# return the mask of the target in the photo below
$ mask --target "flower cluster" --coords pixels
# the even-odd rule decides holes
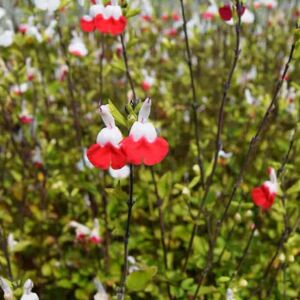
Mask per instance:
[[[275,170],[273,168],[269,168],[269,172],[270,180],[265,182],[259,187],[252,189],[252,197],[253,201],[257,206],[262,207],[263,210],[268,210],[273,204],[278,191],[278,184]]]
[[[118,4],[118,0],[112,0],[110,5],[105,6],[100,3],[92,5],[90,9],[89,15],[86,15],[81,18],[80,23],[81,27],[84,32],[92,32],[96,30],[96,29],[100,32],[104,34],[109,34],[115,36],[123,33],[127,24],[127,20],[125,16],[123,16],[122,9]]]
[[[139,112],[138,119],[133,125],[130,131],[129,136],[123,139],[121,131],[119,129],[116,125],[113,117],[110,112],[108,105],[102,105],[100,108],[100,113],[106,127],[100,131],[97,137],[97,143],[93,145],[88,149],[87,154],[88,158],[93,165],[97,168],[105,170],[109,169],[110,167],[115,170],[123,168],[126,164],[139,165],[143,164],[150,166],[160,163],[166,156],[169,150],[169,146],[166,140],[158,136],[155,128],[152,123],[148,122],[148,118],[150,114],[151,106],[151,99],[147,98],[144,102]]]

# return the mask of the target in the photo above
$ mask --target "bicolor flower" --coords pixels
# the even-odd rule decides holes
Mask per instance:
[[[33,286],[33,282],[29,279],[27,279],[24,284],[23,290],[23,294],[21,298],[21,300],[39,300],[39,298],[37,294],[32,292]]]
[[[26,108],[26,105],[24,101],[22,104],[22,110],[19,116],[19,119],[22,124],[30,124],[32,123],[34,119],[29,113]]]
[[[97,168],[101,169],[106,170],[110,168],[117,169],[124,167],[127,162],[127,160],[121,144],[122,138],[123,140],[122,134],[119,129],[115,124],[115,122],[108,105],[101,105],[99,109],[102,119],[106,127],[101,130],[98,134],[97,139],[97,143],[93,145],[88,149],[87,154],[89,161]]]
[[[56,69],[56,77],[59,81],[63,82],[65,80],[69,70],[68,66],[65,64],[61,65]]]
[[[79,57],[83,57],[87,55],[88,53],[88,51],[84,43],[80,37],[78,36],[74,36],[74,38],[72,39],[70,44],[68,48],[69,53],[70,53],[75,56]]]
[[[76,240],[80,241],[83,240],[91,234],[91,230],[86,226],[75,221],[71,221],[69,224],[70,227],[75,228],[76,238]]]
[[[104,34],[109,34],[115,36],[123,33],[126,27],[127,23],[127,19],[123,15],[121,7],[118,4],[118,0],[112,0],[110,5],[104,6],[100,3],[101,4],[96,4],[91,6],[89,15],[86,15],[82,17],[80,22],[82,30],[85,32],[91,32],[97,29],[100,32]]]
[[[33,152],[32,155],[32,161],[35,167],[38,168],[42,168],[44,164],[43,163],[42,154],[41,156],[41,151],[40,147],[36,146],[36,147]]]
[[[128,162],[134,165],[140,165],[144,163],[145,165],[150,166],[160,163],[166,156],[168,154],[169,148],[168,142],[164,139],[158,136],[155,128],[152,123],[148,122],[148,118],[150,114],[151,108],[151,99],[147,98],[144,102],[140,110],[138,117],[138,121],[135,122],[131,128],[129,137],[125,138],[122,143],[122,146],[126,155]]]
[[[267,9],[272,9],[277,7],[278,4],[276,0],[258,0],[254,1],[254,6],[256,9],[264,6],[265,7],[269,8]]]
[[[35,67],[34,69],[31,65],[31,59],[29,56],[26,60],[26,73],[27,79],[28,81],[32,81],[35,77],[36,73]]]
[[[146,92],[148,92],[154,84],[155,82],[155,76],[152,75],[154,74],[149,75],[145,70],[143,73],[143,77],[144,77],[143,81],[141,85],[142,89]]]
[[[254,188],[251,193],[253,202],[264,210],[268,210],[273,204],[278,191],[278,184],[275,170],[273,168],[269,168],[269,172],[270,180],[265,182],[259,187]]]
[[[232,20],[233,16],[233,12],[230,3],[226,2],[223,6],[219,8],[219,14],[222,19],[223,20],[227,22],[228,21]],[[239,8],[239,12],[238,12],[240,16],[243,16],[244,13],[246,8],[244,7],[246,6],[242,5]]]
[[[202,13],[202,18],[207,21],[210,21],[214,19],[218,14],[218,8],[215,3],[212,3],[207,9],[206,11]]]
[[[61,0],[34,0],[34,3],[35,5],[38,9],[50,12],[53,12],[59,8]]]
[[[99,221],[96,219],[94,219],[94,225],[90,235],[89,240],[91,243],[96,245],[101,243],[102,242],[102,238],[100,236],[100,232]]]

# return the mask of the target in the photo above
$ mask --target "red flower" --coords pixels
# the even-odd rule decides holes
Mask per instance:
[[[160,163],[166,156],[168,154],[169,148],[168,142],[164,138],[158,137],[155,129],[153,125],[147,121],[150,114],[151,105],[151,101],[148,97],[143,104],[139,112],[138,121],[134,123],[131,129],[129,137],[125,138],[122,143],[122,146],[126,155],[128,163],[136,165],[144,164],[150,166]]]
[[[85,32],[91,32],[95,30],[95,23],[93,18],[89,16],[83,16],[80,21],[80,25],[82,30]]]
[[[227,4],[225,5],[224,6],[219,8],[219,14],[221,18],[225,21],[228,21],[232,19],[232,10],[230,6],[230,5]]]
[[[122,135],[119,129],[115,126],[115,122],[110,112],[108,105],[102,105],[100,108],[100,113],[104,123],[107,127],[102,129],[99,133],[97,137],[97,143],[93,145],[89,148],[87,152],[87,156],[90,162],[97,168],[105,170],[109,169],[110,166],[114,169],[119,169],[125,166],[127,160],[124,152],[120,144],[122,140]]]
[[[82,30],[86,32],[91,32],[96,29],[100,32],[104,34],[117,35],[122,34],[126,27],[127,23],[127,19],[123,16],[121,7],[118,5],[116,0],[110,2],[113,2],[105,7],[100,4],[93,5],[90,10],[90,15],[82,17],[80,23]]]
[[[257,206],[261,207],[265,210],[268,210],[273,204],[275,200],[275,198],[277,194],[278,185],[275,170],[272,168],[269,169],[270,181],[269,181],[264,182],[260,187],[253,188],[251,193],[253,201]]]

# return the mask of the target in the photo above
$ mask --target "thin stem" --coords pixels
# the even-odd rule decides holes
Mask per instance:
[[[165,241],[166,239],[166,232],[165,227],[164,216],[162,206],[162,200],[160,196],[159,195],[157,184],[153,167],[150,167],[151,172],[152,180],[154,187],[155,195],[157,200],[157,204],[159,212],[159,218],[161,237],[161,241],[163,252],[163,258],[166,271],[167,269],[168,271],[167,254],[167,249]],[[167,286],[169,299],[172,299],[170,285],[167,281]]]
[[[133,96],[133,103],[135,103],[136,99],[136,95],[133,80],[131,76],[130,69],[129,70],[128,58],[125,43],[123,34],[119,36],[121,37],[120,38],[122,46],[122,50],[123,58],[126,70],[126,74]]]
[[[130,227],[132,215],[132,210],[134,203],[133,197],[134,181],[133,167],[134,166],[130,165],[130,173],[129,194],[129,199],[127,203],[128,208],[127,215],[127,220],[125,233],[124,240],[124,264],[123,271],[120,288],[118,289],[117,294],[117,299],[119,300],[123,300],[125,296],[125,288],[128,271],[128,257],[129,251],[128,247],[130,234]]]
[[[197,216],[197,220],[200,216],[206,201],[212,185],[214,176],[216,172],[219,154],[222,146],[221,137],[223,131],[224,125],[224,117],[225,105],[227,98],[228,92],[230,88],[233,76],[237,65],[241,50],[240,49],[240,37],[241,19],[239,15],[238,21],[235,27],[236,33],[236,41],[234,53],[234,58],[225,84],[224,85],[220,108],[219,111],[217,126],[218,127],[217,132],[216,140],[214,157],[212,170],[206,182],[205,187],[204,195],[201,201],[199,206]],[[193,227],[192,233],[189,241],[189,245],[187,250],[183,267],[183,271],[185,271],[187,266],[188,261],[192,250],[193,242],[198,230],[198,222]],[[240,5],[238,0],[235,5],[238,12]]]
[[[195,140],[196,138],[197,156],[197,163],[198,163],[201,175],[201,184],[204,189],[205,185],[205,174],[202,159],[202,152],[200,144],[200,138],[198,114],[197,111],[198,105],[196,92],[194,76],[192,66],[192,58],[187,29],[187,23],[185,14],[185,10],[183,2],[183,0],[180,0],[181,5],[181,9],[183,20],[183,28],[185,39],[185,43],[187,58],[187,62],[189,69],[190,77],[190,81],[192,92],[192,101],[191,105],[193,113],[194,130]]]

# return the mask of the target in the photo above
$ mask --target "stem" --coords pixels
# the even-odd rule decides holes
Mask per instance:
[[[1,247],[6,261],[7,269],[7,275],[10,281],[14,281],[11,267],[11,263],[8,249],[7,240],[5,233],[3,228],[0,227],[0,235]]]
[[[121,35],[120,36],[121,43],[122,45],[122,50],[123,58],[126,70],[126,74],[133,96],[133,102],[134,104],[137,98],[136,97],[136,95],[135,90],[132,77],[131,76],[129,68],[128,59],[125,43],[123,34]]]
[[[194,76],[192,66],[192,59],[189,41],[187,29],[187,25],[183,0],[180,0],[181,5],[181,9],[183,20],[183,27],[185,39],[185,43],[187,58],[187,62],[189,69],[190,76],[190,80],[192,92],[192,101],[191,106],[193,111],[194,133],[196,141],[197,153],[197,160],[199,167],[201,175],[201,184],[204,189],[205,185],[205,174],[202,159],[202,152],[200,144],[200,134],[198,126],[199,121],[197,111],[198,105],[196,92]]]
[[[238,21],[235,27],[236,33],[235,55],[225,84],[224,85],[220,108],[219,113],[217,127],[218,127],[216,140],[214,157],[212,170],[206,182],[205,187],[204,195],[200,203],[196,219],[199,219],[200,216],[208,195],[210,191],[216,171],[218,162],[219,152],[222,146],[221,137],[223,131],[224,125],[224,117],[225,105],[227,98],[228,92],[230,88],[233,76],[237,65],[241,50],[240,49],[240,34],[241,22],[241,18],[239,15]],[[187,265],[191,252],[194,240],[198,230],[198,226],[197,222],[193,227],[192,233],[189,241],[189,245],[187,250],[183,267],[183,270],[185,273]],[[236,3],[236,10],[239,11],[240,4],[238,0]]]
[[[124,240],[124,264],[122,277],[121,281],[121,285],[118,291],[117,292],[117,299],[119,300],[123,300],[125,296],[125,288],[128,270],[128,257],[129,251],[128,246],[130,234],[130,227],[132,215],[132,210],[134,203],[133,196],[134,182],[133,167],[134,166],[130,165],[130,173],[129,194],[129,199],[127,203],[128,208],[127,215],[127,220],[125,233]]]
[[[157,184],[153,167],[150,167],[153,185],[154,185],[154,189],[157,201],[157,204],[159,212],[159,218],[161,237],[161,241],[163,252],[163,257],[165,268],[165,270],[168,270],[167,255],[167,249],[165,241],[166,239],[166,235],[164,218],[162,206],[163,203],[161,198],[159,195]],[[167,282],[167,287],[169,299],[172,299],[171,291],[169,282]]]

